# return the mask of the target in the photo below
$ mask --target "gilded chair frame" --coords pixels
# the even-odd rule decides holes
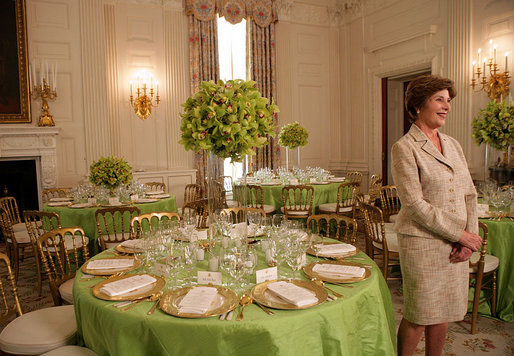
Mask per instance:
[[[147,213],[132,217],[130,224],[132,231],[132,238],[136,239],[141,237],[143,232],[143,226],[147,226],[149,231],[152,231],[152,221],[158,220],[156,221],[159,223],[164,219],[171,221],[174,217],[178,221],[180,221],[180,214],[173,212],[150,212],[152,213]]]
[[[71,188],[51,188],[43,190],[42,195],[43,202],[45,203],[49,202],[52,198],[60,198],[67,197],[67,195],[71,192]]]
[[[389,222],[390,215],[395,215],[399,213],[401,205],[396,186],[392,185],[386,185],[388,186],[383,186],[380,190],[381,209],[384,215],[385,221]]]
[[[235,207],[233,208],[226,208],[222,210],[221,209],[220,215],[225,215],[229,217],[230,221],[234,224],[243,222],[247,221],[247,213],[250,212],[259,213],[264,218],[266,218],[266,214],[263,209],[259,208],[253,208],[247,207],[249,208],[241,207]]]
[[[347,173],[347,180],[348,178],[350,182],[354,183],[354,182],[358,183],[359,188],[359,190],[361,185],[363,176],[362,172],[356,171],[351,171]]]
[[[150,191],[157,191],[161,190],[164,192],[166,192],[166,184],[162,182],[147,182],[142,184],[146,185],[145,186],[149,187]]]
[[[368,241],[367,246],[370,249],[369,254],[372,259],[376,261],[376,256],[382,255],[383,263],[381,267],[384,279],[402,279],[400,278],[389,277],[389,267],[399,266],[399,253],[397,252],[390,251],[388,247],[385,230],[384,215],[381,209],[372,205],[365,203],[361,203],[360,207],[361,207],[363,213],[366,233],[366,238]]]
[[[285,218],[288,219],[292,218],[295,219],[299,219],[308,218],[312,213],[312,209],[314,194],[314,189],[312,186],[300,185],[294,186],[286,186],[282,188],[282,198]]]
[[[141,212],[139,208],[134,206],[128,207],[113,207],[97,209],[95,213],[95,218],[99,235],[98,240],[102,251],[108,249],[111,245],[119,243],[132,238],[132,231],[130,223],[133,216],[141,215]],[[116,220],[119,215],[121,221]]]
[[[57,228],[61,228],[61,221],[59,215],[54,212],[39,211],[31,210],[22,211],[27,230],[29,234],[34,250],[36,254],[35,258],[38,277],[38,284],[39,296],[41,296],[42,290],[42,268],[41,255],[39,251],[37,242],[40,236],[41,236],[45,233]]]
[[[247,205],[250,208],[258,208],[264,210],[264,191],[262,187],[258,185],[247,185],[248,192]]]
[[[348,215],[353,218],[355,217],[356,203],[356,196],[360,191],[360,187],[359,183],[355,182],[345,182],[347,183],[342,183],[338,186],[336,208],[336,214]],[[340,211],[345,208],[352,208],[351,212]]]
[[[380,190],[382,187],[382,178],[378,175],[372,175],[370,179],[370,182],[368,190],[369,199],[368,202],[369,204],[374,205],[375,200],[380,197]]]
[[[0,265],[1,263],[5,264],[7,275],[3,275],[0,279],[0,290],[2,301],[1,299],[0,316],[0,324],[4,325],[15,317],[21,316],[23,313],[21,305],[19,300],[15,278],[12,271],[11,267],[11,263],[7,255],[0,253]],[[12,300],[8,297],[7,288],[9,288],[13,296]],[[4,276],[7,280],[8,287],[4,285],[2,281]],[[13,303],[11,307],[10,305],[11,301]]]
[[[0,208],[2,208],[7,212],[9,219],[10,223],[14,225],[22,222],[17,203],[15,198],[11,196],[8,196],[0,198]]]
[[[349,244],[355,245],[357,233],[357,223],[355,219],[345,216],[334,214],[317,214],[315,215],[311,215],[307,220],[307,228],[319,235],[322,235],[327,237],[331,237]],[[332,234],[333,229],[330,228],[335,225],[335,234]]]
[[[196,215],[197,223],[197,228],[208,228],[208,199],[203,198],[193,201],[188,202],[183,205],[181,216],[180,217],[182,221],[184,219],[184,215],[186,211],[192,213]]]
[[[88,242],[85,237],[84,232],[81,227],[69,227],[54,229],[42,235],[38,239],[38,247],[50,284],[50,288],[53,300],[56,306],[64,304],[59,291],[59,286],[65,282],[75,277],[76,271],[89,259]],[[67,248],[65,242],[68,236],[71,238],[71,248]]]
[[[184,199],[183,204],[185,204],[200,199],[202,195],[202,188],[200,185],[196,184],[187,184],[184,190]]]
[[[487,273],[484,272],[485,264],[485,258],[488,240],[488,228],[486,224],[479,222],[479,229],[483,231],[482,245],[479,251],[480,256],[478,261],[474,265],[470,260],[469,263],[470,267],[475,266],[478,268],[475,272],[470,271],[470,287],[474,287],[473,299],[469,301],[472,302],[471,334],[476,334],[476,326],[478,318],[478,309],[480,304],[490,299],[491,301],[491,314],[496,317],[497,280],[497,268]],[[484,299],[480,301],[480,294],[482,290],[490,290],[492,293]],[[484,278],[491,276],[488,280]]]

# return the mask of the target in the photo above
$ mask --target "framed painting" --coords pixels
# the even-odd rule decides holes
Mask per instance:
[[[28,63],[27,52],[25,0],[2,0],[0,3],[0,123],[27,123],[31,122],[27,63]]]

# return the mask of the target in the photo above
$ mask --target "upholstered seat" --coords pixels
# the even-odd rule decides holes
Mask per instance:
[[[24,231],[28,231],[26,229],[26,224],[24,222],[20,222],[12,225],[12,228],[15,233]]]
[[[388,249],[391,252],[399,252],[398,242],[398,238],[396,233],[391,231],[392,232],[388,231],[386,227],[385,236],[385,237]],[[373,241],[373,245],[377,248],[382,249],[382,244]]]
[[[97,355],[95,352],[87,348],[74,345],[67,345],[69,346],[64,346],[45,353],[40,356],[93,356]]]
[[[265,212],[268,216],[269,215],[275,212],[276,209],[275,208],[273,205],[268,205],[264,204],[263,203],[262,208]]]
[[[298,211],[290,210],[292,211],[288,211],[288,214],[292,216],[296,215],[297,216],[307,215],[305,211]],[[298,205],[293,205],[294,209],[301,209],[302,206]],[[280,207],[281,213],[285,213],[285,211],[284,207]]]
[[[71,304],[65,306],[53,307],[38,310],[24,314],[15,319],[6,326],[0,334],[0,349],[4,352],[12,354],[25,355],[37,355],[67,345],[73,345],[76,340],[76,333],[77,329],[76,324],[74,308]]]
[[[499,265],[499,261],[498,257],[490,255],[491,254],[485,254],[484,265],[484,273],[488,273],[493,271],[497,269]],[[476,265],[480,258],[480,253],[478,252],[473,252],[469,260],[470,265],[469,270],[470,273],[477,273],[477,265]]]
[[[58,289],[61,297],[63,301],[64,301],[68,304],[73,304],[73,292],[72,294],[74,280],[73,278],[61,284]]]
[[[26,229],[23,231],[14,232],[15,236],[16,242],[20,244],[20,243],[24,244],[27,243],[31,243],[30,235],[29,234],[27,230]],[[12,243],[12,240],[9,238],[7,238],[7,242]]]
[[[320,214],[324,213],[335,214],[336,212],[337,207],[337,203],[326,203],[320,205],[318,210]],[[343,213],[352,212],[353,208],[354,207],[340,207],[338,212]]]
[[[74,248],[74,242],[76,248],[80,249],[83,245],[81,239],[76,239],[75,238],[75,243],[73,237],[69,236],[65,236],[65,248],[68,250],[73,250]],[[88,245],[90,240],[87,236],[83,236],[86,241],[86,245]],[[50,247],[48,248],[50,252],[55,252],[55,247]]]
[[[395,223],[397,219],[398,215],[399,214],[394,214],[389,216],[389,220],[391,223]]]

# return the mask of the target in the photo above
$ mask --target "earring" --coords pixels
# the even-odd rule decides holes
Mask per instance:
[[[416,112],[417,112],[418,115],[420,112],[419,108]]]

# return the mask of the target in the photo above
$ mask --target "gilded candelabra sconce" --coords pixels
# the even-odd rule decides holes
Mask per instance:
[[[478,48],[478,62],[473,61],[472,66],[472,76],[471,85],[472,89],[478,92],[482,91],[486,92],[490,100],[496,100],[500,102],[509,95],[510,77],[508,70],[508,52],[505,53],[505,65],[504,72],[500,73],[496,59],[496,51],[497,53],[496,45],[490,39],[490,51],[488,58],[484,58],[481,67],[481,54],[482,50]],[[486,68],[488,69],[489,77],[486,76]]]
[[[36,75],[36,65],[34,61],[29,66],[29,81],[31,97],[36,100],[40,98],[42,102],[41,107],[41,114],[38,121],[38,126],[45,127],[55,126],[55,123],[53,119],[53,115],[50,114],[48,101],[55,101],[57,97],[57,92],[56,88],[57,84],[57,64],[53,64],[51,72],[49,70],[49,66],[47,61],[41,61],[39,68],[39,79]]]
[[[133,108],[135,113],[140,119],[145,120],[151,115],[152,111],[152,107],[157,107],[160,102],[159,93],[159,85],[158,81],[155,82],[156,86],[155,91],[154,88],[153,79],[150,80],[150,85],[148,88],[146,79],[141,80],[139,77],[137,81],[138,82],[135,99],[133,93],[133,84],[130,80],[130,103]]]

